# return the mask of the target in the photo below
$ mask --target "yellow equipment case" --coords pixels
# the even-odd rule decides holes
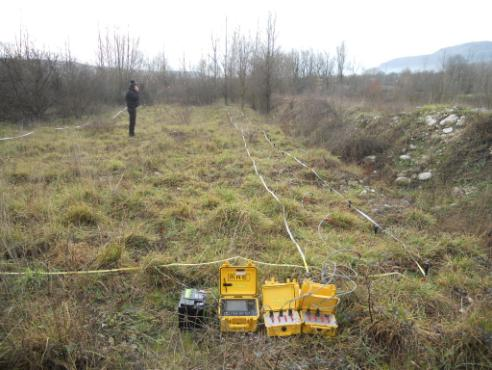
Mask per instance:
[[[297,280],[292,281],[288,280],[284,283],[279,283],[273,277],[272,280],[267,280],[262,287],[263,311],[263,317],[268,336],[289,336],[301,333],[302,319],[298,311],[299,305],[299,293],[300,289]]]
[[[335,314],[339,299],[336,295],[336,286],[333,284],[323,284],[315,283],[308,279],[305,279],[302,284],[299,301],[302,319],[304,323],[302,330],[303,333],[318,333],[327,336],[336,336],[337,324]]]
[[[218,312],[220,321],[220,328],[222,332],[256,332],[259,316],[259,308],[257,286],[257,269],[251,262],[244,266],[232,266],[226,261],[220,268],[219,277],[220,275],[220,295]]]

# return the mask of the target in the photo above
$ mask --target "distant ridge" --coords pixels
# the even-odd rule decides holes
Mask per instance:
[[[492,62],[492,41],[483,41],[479,42],[472,42],[444,48],[437,51],[431,54],[425,55],[405,57],[393,59],[382,64],[377,69],[386,73],[398,73],[408,69],[412,71],[437,71],[442,69],[442,63],[444,58],[448,58],[460,55],[469,63]]]

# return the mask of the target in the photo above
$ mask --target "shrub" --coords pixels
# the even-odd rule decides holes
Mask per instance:
[[[448,145],[444,154],[442,164],[441,162],[438,171],[443,182],[458,182],[479,180],[492,181],[492,162],[490,153],[490,149],[492,145],[492,115],[476,116],[472,121],[463,131],[462,135]]]
[[[384,138],[377,136],[356,136],[354,137],[349,137],[342,141],[336,149],[336,152],[341,155],[342,159],[349,161],[355,161],[360,162],[365,156],[381,153],[385,151],[389,146],[388,140]]]
[[[344,132],[349,128],[339,118],[336,112],[326,99],[316,98],[298,99],[292,101],[284,110],[280,112],[279,118],[285,129],[295,136],[303,136],[308,138],[314,144],[321,144],[325,145],[330,149],[334,148],[342,132]]]

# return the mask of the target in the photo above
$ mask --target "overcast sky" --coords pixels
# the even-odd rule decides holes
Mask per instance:
[[[206,57],[209,52],[211,33],[223,40],[226,16],[230,29],[240,26],[243,32],[255,34],[258,27],[263,31],[268,12],[273,12],[277,17],[278,42],[282,49],[309,48],[324,50],[333,53],[340,42],[345,41],[350,60],[361,68],[369,68],[396,57],[431,53],[442,47],[473,41],[492,40],[492,0],[341,0],[335,1],[291,0],[178,0],[172,1],[128,0],[87,0],[81,1],[59,0],[1,0],[0,42],[11,42],[18,36],[20,27],[29,32],[36,45],[48,48],[53,51],[62,49],[68,42],[74,55],[82,62],[94,62],[98,29],[116,28],[140,38],[141,49],[150,57],[164,50],[173,67],[177,67],[184,54],[189,62],[195,62],[202,56]]]

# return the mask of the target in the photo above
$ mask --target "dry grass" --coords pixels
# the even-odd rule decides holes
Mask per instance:
[[[337,314],[340,325],[339,335],[332,339],[316,337],[268,338],[262,328],[257,334],[220,335],[215,317],[217,301],[217,266],[164,269],[156,266],[177,261],[190,262],[214,260],[239,254],[264,261],[299,264],[299,256],[285,233],[278,209],[254,174],[238,132],[225,123],[225,106],[192,108],[170,107],[144,107],[139,113],[136,139],[128,139],[125,117],[112,124],[105,115],[96,118],[98,125],[60,132],[44,129],[28,140],[0,144],[0,270],[30,269],[28,274],[20,278],[0,277],[0,368],[62,369],[221,368],[281,369],[482,368],[492,365],[490,354],[490,306],[492,302],[490,261],[477,236],[442,233],[427,212],[409,207],[394,227],[414,251],[430,261],[430,275],[423,280],[405,251],[383,235],[375,234],[334,194],[326,191],[301,167],[275,152],[259,133],[248,136],[252,152],[265,179],[285,202],[292,230],[305,250],[309,263],[319,267],[326,261],[349,265],[360,273],[357,291],[343,298]],[[324,150],[303,147],[286,137],[277,125],[261,126],[262,118],[251,113],[254,129],[266,129],[283,150],[291,150],[315,166],[334,186],[348,193],[359,206],[371,208],[371,198],[359,196],[360,185],[349,183],[363,173],[354,165],[348,166]],[[182,334],[177,328],[176,307],[180,291],[185,285],[210,289],[211,312],[206,330]],[[68,270],[138,265],[142,266],[142,272],[96,276],[46,277],[36,271],[48,269]],[[260,268],[261,280],[273,275],[282,278],[301,276],[303,270]],[[318,223],[330,212],[330,218],[322,228],[322,238],[317,234]],[[384,277],[370,277],[393,270],[401,273]]]

